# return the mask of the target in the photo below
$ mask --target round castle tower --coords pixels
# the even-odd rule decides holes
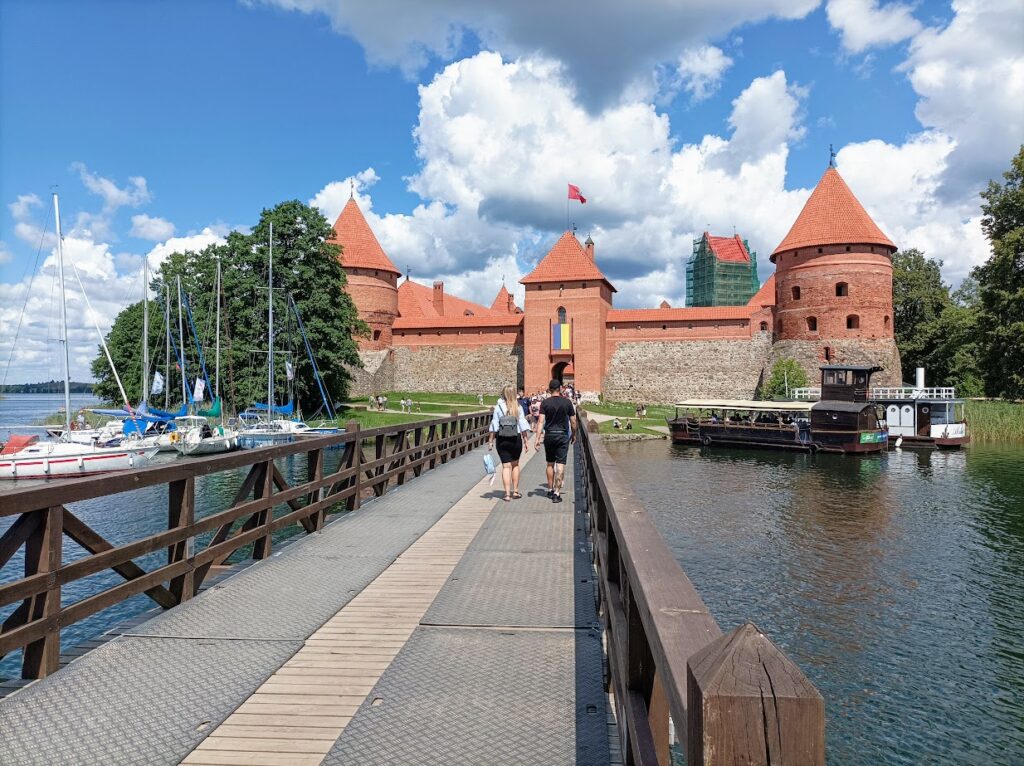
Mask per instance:
[[[369,351],[384,350],[390,348],[392,341],[392,326],[398,314],[398,280],[400,273],[387,256],[369,226],[354,199],[350,198],[334,225],[335,237],[333,243],[342,246],[341,260],[347,279],[347,289],[358,311],[360,317],[370,328],[370,337],[359,339],[359,349]]]
[[[897,248],[872,220],[833,166],[828,167],[788,234],[770,256],[776,267],[775,343],[771,363],[780,358],[793,357],[805,368],[812,386],[818,383],[820,365],[831,363],[871,363],[885,368],[873,378],[876,385],[900,385],[903,375],[893,332],[892,257]]]

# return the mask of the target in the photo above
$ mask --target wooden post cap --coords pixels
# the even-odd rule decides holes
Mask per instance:
[[[687,759],[689,766],[717,766],[721,764],[747,764],[751,766],[823,766],[825,759],[824,700],[800,669],[753,624],[747,623],[713,641],[689,658],[687,665],[688,726]]]

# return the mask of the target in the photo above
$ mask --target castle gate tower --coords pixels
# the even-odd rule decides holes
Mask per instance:
[[[573,383],[579,392],[600,392],[607,365],[605,345],[606,320],[615,290],[594,262],[594,243],[588,236],[585,249],[572,232],[566,231],[530,274],[520,280],[526,289],[524,303],[524,384],[527,392],[533,392],[546,387],[551,377]]]
[[[370,337],[358,339],[360,350],[373,351],[388,349],[392,344],[392,327],[398,312],[398,279],[400,274],[383,250],[354,199],[350,198],[334,225],[335,236],[332,242],[342,247],[341,260],[347,279],[347,289],[358,311],[360,317],[370,328]]]
[[[785,238],[770,256],[776,267],[775,345],[772,353],[773,359],[793,357],[803,365],[813,386],[819,380],[819,365],[833,362],[877,364],[885,369],[874,378],[877,385],[899,385],[902,378],[899,355],[893,335],[892,256],[897,248],[876,225],[833,166],[828,167]]]

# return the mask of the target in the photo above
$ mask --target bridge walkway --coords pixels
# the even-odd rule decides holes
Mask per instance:
[[[575,503],[571,476],[564,504],[552,504],[543,493],[543,461],[532,458],[524,467],[524,499],[504,504],[499,486],[480,479],[480,450],[442,466],[327,525],[323,532],[291,543],[274,555],[79,658],[59,672],[0,701],[0,762],[16,764],[196,764],[202,766],[340,764],[607,764],[609,759],[608,721],[603,686],[603,656],[583,503]]]

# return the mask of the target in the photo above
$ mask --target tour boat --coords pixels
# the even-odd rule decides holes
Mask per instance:
[[[173,433],[173,443],[176,450],[183,455],[201,455],[222,453],[232,451],[238,448],[239,434],[231,429],[227,429],[220,425],[210,426],[205,417],[195,416],[184,416],[175,419],[176,429]]]
[[[822,389],[828,398],[813,403],[806,401],[700,400],[683,401],[676,405],[676,416],[667,422],[673,442],[683,444],[773,448],[814,452],[820,451],[850,454],[883,451],[887,444],[888,434],[875,404],[865,400],[871,374],[881,368],[851,365],[829,365],[822,368]]]
[[[888,442],[891,447],[958,449],[970,442],[964,410],[964,399],[957,398],[954,387],[929,387],[925,385],[925,368],[917,368],[915,386],[883,387],[871,387],[867,395],[868,400],[877,403],[883,408],[888,434]],[[807,400],[819,398],[822,390],[816,386],[794,390],[794,398]]]

